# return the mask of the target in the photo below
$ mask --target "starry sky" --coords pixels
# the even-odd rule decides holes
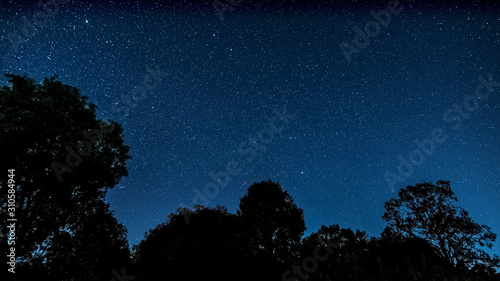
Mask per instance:
[[[132,159],[127,163],[129,174],[106,197],[118,220],[127,227],[130,244],[137,244],[148,230],[163,222],[180,206],[191,206],[195,203],[211,206],[222,205],[236,213],[240,199],[252,183],[268,179],[278,181],[304,211],[308,235],[323,224],[363,230],[372,236],[379,235],[386,224],[381,218],[385,202],[396,196],[399,188],[425,181],[449,180],[459,200],[458,204],[467,210],[475,221],[491,226],[493,232],[500,234],[500,132],[500,59],[500,6],[493,1],[472,1],[468,4],[435,4],[411,0],[352,3],[341,1],[310,2],[306,4],[242,0],[230,10],[217,12],[212,1],[157,3],[141,1],[100,1],[96,3],[60,0],[58,5],[39,6],[37,1],[0,1],[0,72],[27,75],[41,82],[46,77],[57,75],[62,82],[79,88],[97,107],[98,118],[116,120],[123,125],[126,144],[130,146]],[[500,255],[500,245],[497,241],[493,251]],[[2,76],[0,83],[6,85],[7,79]]]

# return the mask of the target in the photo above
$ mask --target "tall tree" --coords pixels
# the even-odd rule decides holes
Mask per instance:
[[[274,256],[281,262],[288,262],[296,255],[301,238],[306,228],[302,209],[298,208],[287,191],[284,191],[279,183],[268,180],[253,184],[248,188],[248,192],[240,200],[240,204],[238,214],[242,220],[247,230],[248,237],[248,245],[253,253],[261,253]]]
[[[500,266],[500,259],[495,255],[491,256],[481,247],[485,246],[491,249],[492,245],[496,238],[496,234],[492,233],[490,227],[473,222],[467,211],[453,204],[458,201],[451,188],[449,181],[437,181],[435,185],[431,183],[424,183],[406,187],[398,192],[399,198],[394,198],[385,203],[385,212],[382,218],[388,222],[390,227],[407,237],[415,236],[424,238],[451,264],[461,267],[471,268],[479,263],[491,268]]]
[[[130,158],[128,154],[129,148],[123,144],[122,128],[115,122],[98,120],[95,115],[96,105],[87,102],[88,98],[82,95],[78,89],[64,84],[54,77],[45,80],[41,85],[26,76],[6,75],[12,85],[1,87],[0,92],[0,152],[2,160],[0,164],[0,193],[2,197],[7,194],[8,182],[6,171],[15,168],[14,185],[15,194],[16,242],[16,254],[21,264],[33,263],[41,248],[58,233],[66,229],[75,229],[81,221],[74,219],[80,215],[91,214],[96,202],[103,199],[107,190],[117,184],[122,177],[127,175],[125,161]],[[4,222],[8,216],[6,206],[8,201],[2,200],[0,216]],[[1,224],[0,229],[5,233],[5,224]],[[93,222],[87,222],[79,227],[84,227]],[[5,247],[6,243],[1,243],[1,247]]]

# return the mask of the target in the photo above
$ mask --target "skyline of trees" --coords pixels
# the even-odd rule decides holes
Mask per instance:
[[[252,184],[240,201],[239,209],[234,215],[221,205],[214,208],[197,205],[194,209],[180,208],[165,221],[147,232],[143,240],[129,250],[126,228],[117,221],[105,199],[107,189],[114,187],[127,172],[126,165],[129,149],[124,143],[121,125],[115,122],[98,120],[95,114],[96,107],[76,88],[63,84],[53,76],[39,85],[26,76],[6,75],[13,86],[0,88],[0,131],[7,133],[0,136],[1,170],[14,169],[21,177],[16,177],[16,231],[17,277],[21,280],[110,280],[115,277],[111,272],[126,267],[135,280],[196,280],[210,276],[222,280],[341,280],[450,280],[500,280],[500,275],[494,271],[500,266],[499,257],[487,253],[485,247],[490,249],[497,238],[488,226],[475,223],[467,212],[455,204],[458,200],[451,188],[449,181],[425,182],[399,190],[398,197],[386,201],[383,219],[389,224],[379,237],[369,237],[364,231],[341,228],[337,225],[323,226],[317,231],[303,237],[306,228],[303,211],[283,187],[270,179]],[[3,174],[0,178],[0,193],[7,195],[8,177]],[[9,217],[6,201],[2,201],[0,217],[5,223]],[[6,256],[2,254],[2,278],[8,274]],[[6,241],[2,240],[0,250],[4,254],[9,250]],[[1,223],[0,232],[6,233],[7,224]],[[191,219],[188,225],[184,218],[187,213]]]

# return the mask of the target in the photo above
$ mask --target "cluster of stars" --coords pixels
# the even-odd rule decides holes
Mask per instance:
[[[474,90],[477,75],[491,75],[499,82],[499,11],[494,4],[492,9],[435,5],[434,9],[402,2],[406,7],[380,35],[347,64],[339,46],[343,39],[354,38],[353,27],[364,25],[371,18],[370,11],[381,9],[374,4],[366,3],[356,9],[329,7],[320,12],[310,9],[283,10],[269,15],[258,10],[228,12],[222,22],[214,11],[204,7],[182,10],[158,4],[93,4],[72,3],[63,6],[44,28],[14,51],[8,33],[21,31],[23,15],[32,15],[38,7],[9,5],[0,7],[0,69],[2,73],[26,74],[38,80],[57,74],[64,83],[77,87],[97,105],[99,118],[118,120],[123,125],[125,141],[131,148],[132,159],[128,163],[129,176],[107,194],[118,220],[127,226],[131,244],[138,243],[144,232],[162,222],[182,203],[190,206],[194,188],[202,188],[210,180],[209,173],[220,170],[230,159],[242,157],[240,144],[260,130],[273,115],[273,110],[284,108],[296,115],[296,120],[259,151],[254,161],[243,164],[241,174],[232,178],[227,188],[210,201],[210,205],[222,204],[232,212],[238,209],[239,200],[252,182],[269,179],[280,182],[304,211],[308,232],[316,231],[322,224],[338,224],[378,235],[385,226],[381,218],[384,202],[395,196],[384,181],[384,172],[397,167],[399,155],[408,155],[414,147],[413,140],[442,125],[441,113]],[[499,233],[500,156],[498,133],[500,95],[498,91],[439,149],[399,187],[425,181],[449,180],[466,210]],[[133,88],[144,84],[146,78],[149,86],[143,99],[134,98]],[[148,66],[157,67],[161,74],[156,81],[148,76]],[[129,114],[123,117],[117,106],[125,106]]]

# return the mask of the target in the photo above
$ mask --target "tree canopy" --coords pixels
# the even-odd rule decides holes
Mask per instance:
[[[13,169],[16,175],[11,178],[4,172],[0,177],[0,193],[6,195],[9,188],[15,191],[15,211],[8,211],[8,200],[1,202],[0,218],[4,222],[15,213],[16,223],[16,249],[19,280],[124,280],[280,280],[288,281],[371,280],[500,280],[500,274],[494,272],[500,264],[498,256],[488,254],[484,247],[491,248],[497,237],[489,227],[473,221],[468,212],[456,205],[457,200],[448,181],[439,181],[435,184],[423,182],[400,190],[397,197],[386,202],[383,218],[389,224],[379,237],[369,237],[364,231],[342,228],[338,225],[322,226],[318,231],[305,236],[304,211],[295,204],[291,195],[277,182],[266,180],[250,185],[234,215],[221,205],[214,208],[196,205],[194,210],[182,208],[168,216],[167,220],[148,232],[130,255],[125,227],[117,221],[105,200],[106,192],[127,175],[126,165],[129,149],[124,143],[121,126],[115,122],[96,119],[95,106],[75,88],[64,84],[55,77],[45,79],[41,85],[24,76],[7,75],[11,84],[0,89],[0,135],[1,171]],[[6,272],[6,255],[2,255],[2,281]],[[2,253],[8,253],[8,245],[2,240],[0,247]],[[135,274],[125,276],[124,265]],[[6,233],[6,224],[1,223],[0,233]],[[191,218],[186,225],[185,214]]]
[[[240,208],[238,213],[247,229],[248,237],[248,245],[253,252],[261,252],[270,255],[274,255],[281,261],[287,261],[297,250],[302,236],[306,228],[302,209],[298,208],[287,191],[284,191],[279,183],[269,180],[253,184],[248,188],[248,192],[240,200]]]
[[[385,203],[386,211],[382,217],[388,222],[390,227],[406,237],[422,237],[434,246],[439,253],[450,263],[462,267],[470,268],[482,265],[492,268],[499,266],[499,260],[497,256],[491,256],[481,247],[485,246],[491,248],[493,243],[496,239],[496,234],[492,233],[490,227],[474,222],[468,212],[454,204],[458,201],[451,188],[449,181],[438,181],[434,184],[425,182],[414,186],[408,186],[398,192],[399,198],[394,198]]]
[[[0,170],[14,169],[16,174],[14,187],[16,206],[15,210],[16,226],[16,253],[21,267],[33,268],[40,264],[47,273],[56,267],[49,266],[51,260],[59,260],[58,266],[70,265],[72,253],[66,252],[63,259],[62,249],[80,251],[75,257],[75,264],[83,265],[78,260],[85,256],[90,259],[93,254],[94,263],[109,264],[97,255],[100,251],[84,254],[90,246],[98,244],[128,250],[124,227],[118,224],[103,201],[107,189],[117,184],[122,177],[127,175],[125,161],[130,158],[128,154],[129,148],[124,144],[121,126],[115,122],[99,120],[95,116],[96,105],[87,102],[87,97],[82,95],[78,89],[64,84],[55,77],[45,79],[41,85],[26,76],[6,75],[12,85],[0,88],[0,142]],[[3,173],[0,177],[0,194],[7,194],[8,182],[7,176]],[[4,222],[7,218],[7,202],[2,201],[0,217]],[[79,276],[88,280],[99,280],[96,271]],[[95,236],[94,231],[101,226],[109,236]],[[2,253],[6,252],[7,243],[1,243]],[[4,234],[6,225],[2,222],[1,227]],[[104,243],[103,239],[115,239]],[[93,237],[98,240],[84,240]]]

